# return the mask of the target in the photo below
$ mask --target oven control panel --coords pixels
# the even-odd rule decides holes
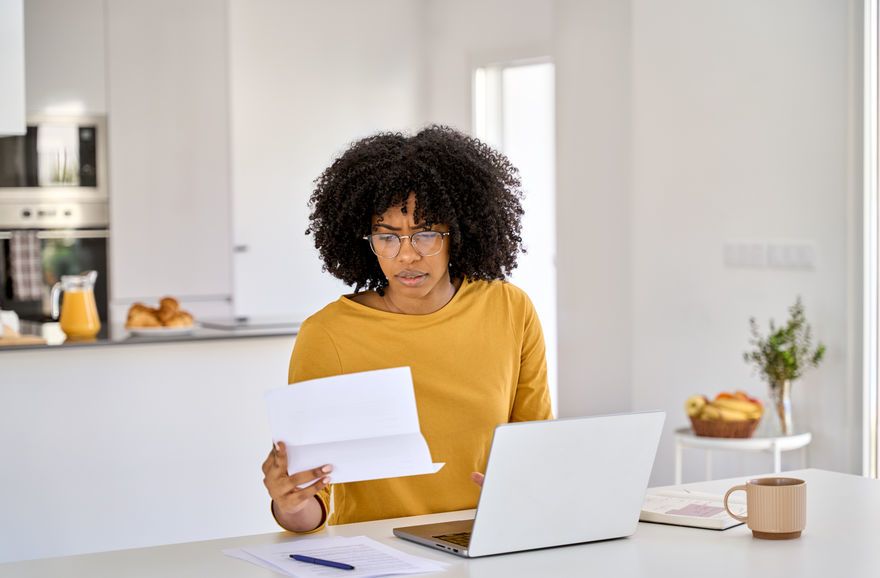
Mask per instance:
[[[0,203],[0,229],[6,228],[23,229],[60,229],[94,227],[106,227],[109,222],[109,207],[106,201],[100,202],[10,202]]]

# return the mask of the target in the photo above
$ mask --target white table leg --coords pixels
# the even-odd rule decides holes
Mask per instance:
[[[781,452],[780,447],[778,443],[774,443],[772,449],[774,457],[774,473],[778,473],[781,472]]]
[[[808,455],[807,446],[803,446],[801,452],[802,450],[802,468],[807,470],[808,466]]]
[[[675,484],[678,485],[682,483],[682,446],[679,440],[676,440],[675,447]]]
[[[708,481],[712,479],[712,459],[711,450],[707,449],[705,453],[705,472],[706,480]]]

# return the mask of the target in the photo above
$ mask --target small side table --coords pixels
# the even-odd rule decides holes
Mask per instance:
[[[774,473],[781,473],[781,452],[802,449],[803,468],[807,468],[807,455],[806,446],[811,442],[812,436],[810,432],[784,436],[772,437],[726,438],[703,437],[695,435],[690,428],[680,428],[675,431],[675,485],[682,484],[682,461],[684,448],[691,448],[704,449],[706,453],[706,479],[711,480],[712,461],[711,451],[716,450],[763,452],[773,453],[774,462]]]

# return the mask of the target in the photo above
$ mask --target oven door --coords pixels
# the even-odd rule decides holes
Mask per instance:
[[[109,234],[108,229],[75,229],[73,230],[41,230],[36,233],[40,248],[40,257],[42,273],[41,286],[41,297],[37,299],[22,299],[15,295],[14,278],[15,270],[11,258],[10,244],[12,235],[11,231],[0,231],[0,307],[16,311],[23,320],[46,321],[51,319],[51,288],[64,275],[79,274],[85,271],[94,270],[98,272],[95,294],[99,316],[105,323],[108,319],[108,293],[107,242]]]

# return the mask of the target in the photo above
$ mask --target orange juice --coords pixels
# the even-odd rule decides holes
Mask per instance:
[[[86,339],[95,337],[100,330],[101,326],[93,290],[78,290],[72,289],[64,292],[63,302],[61,307],[60,326],[63,332],[71,339]]]

